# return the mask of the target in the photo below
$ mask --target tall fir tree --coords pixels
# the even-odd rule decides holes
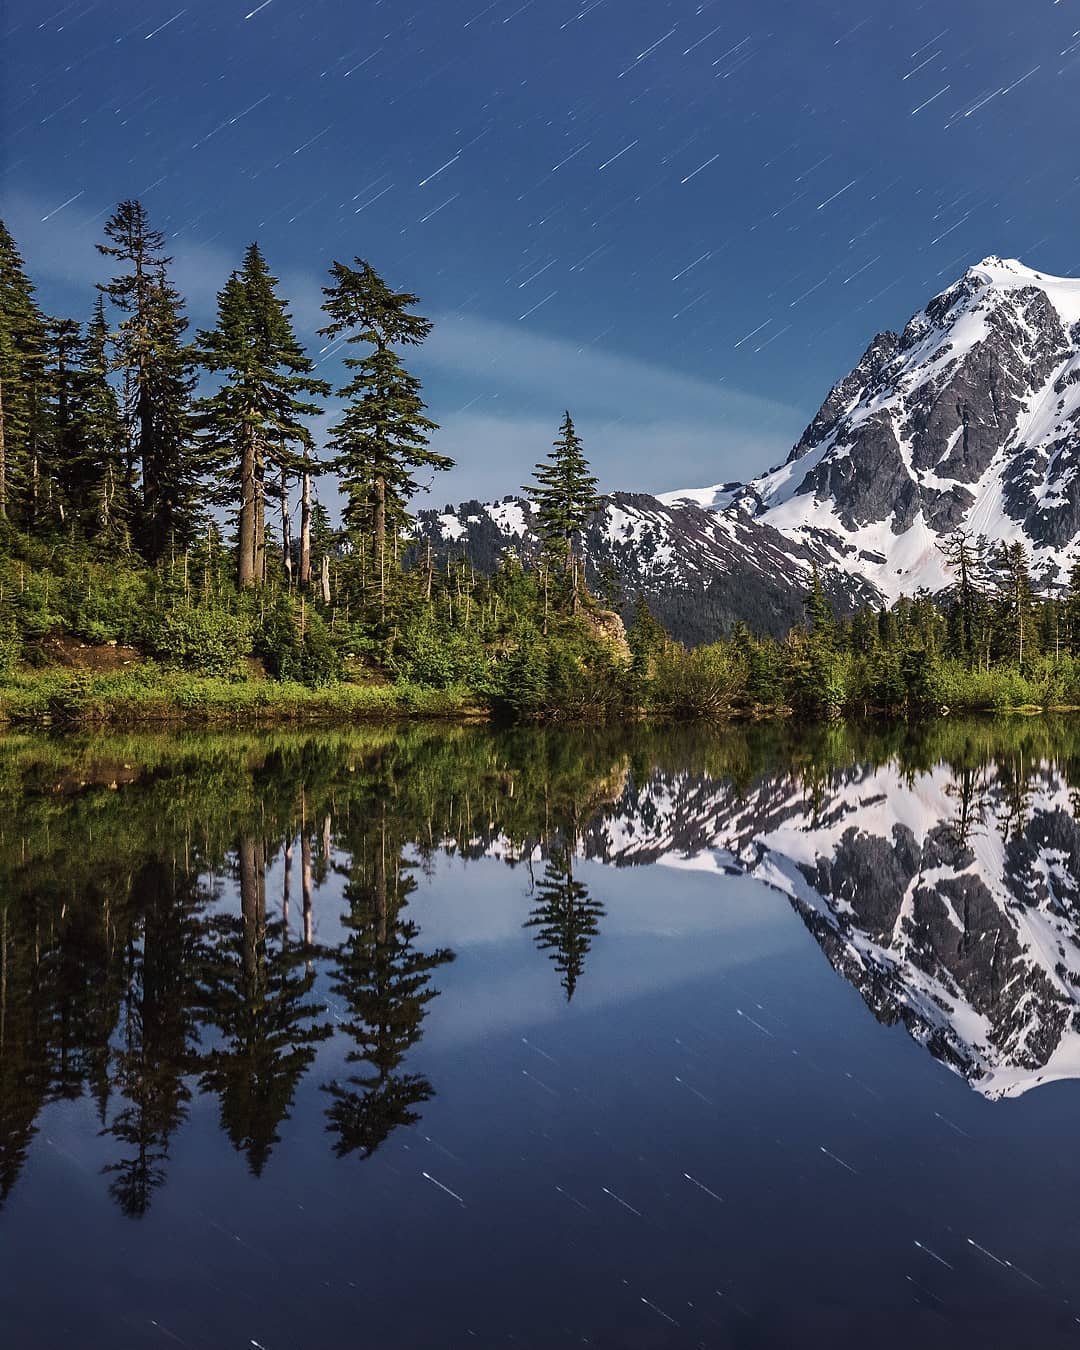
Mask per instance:
[[[195,387],[194,352],[184,341],[187,325],[182,298],[169,280],[164,234],[151,227],[145,208],[136,200],[122,201],[104,228],[109,243],[97,245],[99,252],[118,261],[122,269],[116,277],[98,287],[123,317],[113,337],[113,368],[123,373],[123,414],[127,436],[124,495],[137,506],[134,534],[145,557],[154,562],[171,546],[186,547],[196,534],[201,516],[191,424],[191,398]]]
[[[46,408],[44,445],[39,454],[32,477],[34,493],[33,523],[49,518],[65,523],[78,520],[86,465],[82,437],[82,387],[81,370],[84,353],[81,326],[71,318],[46,320],[45,376],[44,391]]]
[[[954,576],[953,594],[948,613],[948,643],[951,654],[964,660],[970,665],[978,665],[984,659],[987,628],[988,545],[984,536],[973,536],[959,529],[939,546],[947,566]]]
[[[213,500],[236,507],[238,548],[237,577],[241,589],[258,584],[265,578],[265,517],[268,473],[276,470],[278,498],[282,504],[282,549],[290,550],[288,499],[290,480],[312,471],[314,440],[304,419],[318,413],[320,405],[312,400],[329,394],[330,386],[312,375],[313,366],[295,335],[286,303],[276,292],[278,279],[270,273],[257,243],[249,245],[241,270],[233,272],[219,293],[217,327],[198,334],[201,361],[209,371],[225,376],[219,391],[196,404],[200,431],[214,480]],[[287,569],[291,567],[291,552],[285,552]]]
[[[125,1215],[144,1217],[156,1190],[165,1180],[171,1138],[187,1116],[192,1093],[189,1079],[199,1060],[199,1006],[197,980],[202,964],[205,923],[201,913],[206,899],[196,872],[160,855],[149,856],[131,880],[131,898],[140,917],[130,936],[124,960],[124,1000],[112,1058],[111,1075],[118,1100],[103,1133],[125,1145],[124,1155],[101,1169],[113,1177],[108,1190]]]
[[[821,649],[830,650],[835,646],[837,635],[836,621],[831,604],[824,590],[816,563],[811,567],[811,582],[809,591],[805,594],[803,602],[808,633],[812,642]]]
[[[201,1087],[220,1096],[222,1127],[237,1150],[244,1153],[252,1173],[260,1176],[279,1137],[280,1126],[288,1116],[297,1086],[316,1054],[315,1044],[331,1035],[331,1026],[319,1020],[323,1007],[307,1000],[316,979],[314,970],[304,971],[305,951],[289,944],[287,922],[268,918],[266,899],[267,848],[263,840],[246,834],[238,840],[236,853],[240,906],[239,915],[221,914],[211,921],[207,958],[203,969],[208,1020],[221,1036],[205,1058]]]
[[[14,240],[4,224],[0,220],[0,521],[11,518],[15,513],[42,430],[42,398],[46,337],[45,320],[35,300],[34,288],[26,275],[24,263]]]
[[[1021,542],[1010,545],[1001,545],[994,560],[996,591],[997,644],[999,657],[1021,668],[1037,653],[1034,589],[1030,573],[1027,550]]]
[[[417,946],[421,929],[403,913],[416,883],[402,854],[404,845],[384,804],[377,824],[373,810],[350,826],[351,869],[344,893],[350,911],[341,921],[347,935],[336,951],[332,991],[340,999],[345,1015],[340,1028],[355,1044],[345,1056],[349,1076],[325,1084],[330,1099],[326,1126],[336,1137],[333,1150],[340,1157],[356,1151],[369,1158],[394,1129],[420,1120],[418,1108],[435,1093],[426,1077],[405,1067],[410,1049],[420,1040],[428,1005],[440,992],[431,983],[433,972],[455,958],[452,950],[441,948],[426,953]]]
[[[105,544],[126,549],[129,542],[129,503],[125,490],[125,431],[117,394],[109,380],[108,330],[103,299],[100,293],[84,339],[79,386],[79,442],[83,457],[82,484],[82,509],[86,512],[85,529]]]
[[[604,905],[591,897],[586,886],[574,876],[572,847],[565,845],[553,852],[547,861],[542,879],[536,886],[536,902],[524,927],[536,929],[536,942],[540,950],[548,951],[560,975],[567,1002],[571,1001],[584,968],[585,958],[590,949],[592,939],[599,934],[599,922],[605,915]]]
[[[388,558],[387,535],[401,530],[409,501],[421,488],[417,470],[441,471],[453,467],[453,459],[429,449],[430,435],[438,426],[426,416],[420,381],[406,370],[397,348],[422,344],[432,329],[431,321],[410,312],[419,297],[407,292],[395,293],[366,261],[355,257],[355,268],[335,261],[330,269],[332,285],[324,289],[324,309],[330,321],[320,332],[333,341],[347,333],[346,345],[371,348],[364,356],[348,356],[344,361],[353,378],[337,392],[347,403],[341,419],[332,427],[329,443],[345,500],[344,521],[357,540],[369,543],[380,607],[385,614],[389,570],[397,559]]]
[[[566,411],[559,435],[546,459],[535,466],[533,483],[522,488],[536,505],[539,531],[546,549],[563,566],[570,589],[571,608],[576,611],[579,591],[578,559],[574,549],[575,539],[602,501],[596,490],[598,480],[592,475],[570,413]]]

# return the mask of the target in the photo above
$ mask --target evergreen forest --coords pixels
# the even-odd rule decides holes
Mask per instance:
[[[992,547],[980,537],[958,532],[943,547],[954,584],[945,594],[908,596],[890,608],[836,616],[815,574],[806,588],[804,621],[779,641],[738,626],[714,643],[689,649],[664,632],[641,595],[627,594],[584,555],[580,532],[604,502],[569,410],[524,491],[536,506],[541,544],[533,553],[508,552],[487,575],[463,557],[437,560],[417,542],[410,509],[454,461],[431,445],[435,431],[412,360],[432,329],[415,294],[395,290],[364,258],[330,263],[323,292],[323,350],[340,358],[340,383],[330,383],[300,338],[271,263],[254,242],[219,288],[214,326],[192,329],[163,236],[139,200],[120,202],[96,241],[102,273],[85,321],[45,313],[16,242],[0,222],[0,722],[60,725],[360,718],[411,715],[560,719],[694,718],[796,711],[812,715],[1080,705],[1080,568],[1064,589],[1039,590],[1023,546]],[[320,486],[332,482],[340,509],[320,500]]]

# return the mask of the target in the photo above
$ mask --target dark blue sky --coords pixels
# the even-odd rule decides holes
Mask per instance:
[[[783,457],[833,381],[851,366],[875,330],[897,326],[969,264],[990,253],[1017,256],[1047,272],[1080,274],[1078,112],[1080,105],[1080,2],[1068,0],[938,0],[927,4],[788,0],[266,0],[81,0],[55,9],[40,0],[8,0],[3,18],[3,210],[50,308],[84,314],[104,267],[92,248],[115,201],[137,194],[169,237],[195,322],[211,318],[214,295],[252,237],[260,240],[313,347],[322,272],[333,257],[365,256],[394,284],[418,292],[438,328],[418,362],[444,450],[460,462],[434,486],[436,501],[513,491],[546,449],[566,405],[575,413],[605,488],[660,490],[746,476]]]

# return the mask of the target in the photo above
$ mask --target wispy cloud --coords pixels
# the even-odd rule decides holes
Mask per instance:
[[[607,418],[587,415],[574,418],[602,489],[650,492],[672,490],[671,485],[690,487],[746,475],[786,453],[788,437],[770,438],[767,434],[682,419]],[[530,479],[533,467],[547,453],[556,435],[562,408],[549,417],[475,411],[443,414],[435,447],[456,459],[458,468],[434,479],[428,504],[476,498],[485,500],[515,493]]]
[[[0,197],[0,212],[24,255],[32,279],[42,284],[47,305],[53,303],[52,295],[68,301],[67,290],[77,293],[70,299],[74,306],[83,297],[82,309],[88,310],[95,283],[108,278],[110,261],[97,253],[96,244],[104,241],[105,210],[88,217],[85,212],[65,213],[44,222],[40,202],[21,193]],[[173,258],[172,279],[186,299],[192,319],[201,326],[211,321],[215,312],[217,293],[232,270],[240,266],[244,246],[234,250],[219,244],[181,238],[167,241],[167,250]],[[298,325],[310,334],[326,320],[320,311],[322,282],[305,273],[281,273],[282,293],[289,297],[290,307]]]
[[[468,314],[436,314],[434,332],[415,357],[433,417],[440,423],[435,447],[456,459],[458,467],[433,479],[431,502],[498,497],[517,491],[550,447],[565,408],[571,409],[603,488],[657,492],[747,476],[784,456],[806,417],[785,403],[691,376],[665,365],[534,331],[526,325]],[[107,275],[106,261],[94,249],[105,217],[90,221],[84,213],[62,213],[43,224],[41,203],[22,195],[5,199],[0,206],[48,303],[87,310],[94,283]],[[175,277],[197,326],[212,322],[217,291],[240,259],[238,253],[217,244],[180,239],[170,241]],[[315,331],[325,321],[320,309],[322,279],[310,273],[281,272],[282,286],[299,329],[316,349]],[[335,378],[336,357],[320,365],[320,374]]]
[[[701,380],[658,364],[534,332],[520,325],[472,316],[446,314],[438,317],[435,329],[422,350],[422,360],[427,366],[464,377],[495,382],[499,389],[541,398],[560,411],[568,402],[578,410],[611,416],[648,414],[654,421],[666,416],[749,422],[772,421],[792,412],[779,403]]]
[[[515,490],[550,446],[565,408],[570,408],[605,489],[660,491],[675,483],[686,486],[744,476],[784,456],[805,418],[792,407],[628,356],[535,333],[517,325],[477,316],[441,315],[417,362],[432,389],[454,390],[464,402],[478,395],[476,407],[441,414],[440,448],[457,458],[461,467],[449,479],[461,495],[496,495]]]

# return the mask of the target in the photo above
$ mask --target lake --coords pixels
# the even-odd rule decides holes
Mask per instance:
[[[1080,719],[1020,718],[874,726],[494,730],[414,724],[347,731],[54,739],[8,735],[0,746],[0,1325],[12,1350],[46,1347],[673,1347],[1080,1347]]]

